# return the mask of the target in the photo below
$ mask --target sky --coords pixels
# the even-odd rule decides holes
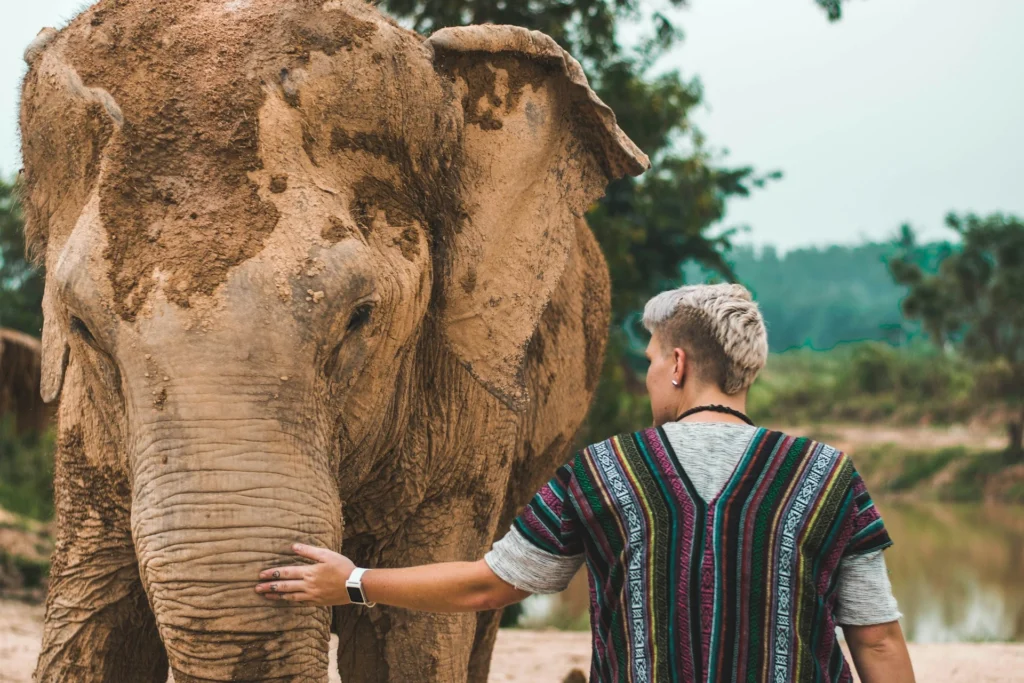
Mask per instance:
[[[676,12],[686,38],[661,65],[701,79],[707,104],[693,118],[713,147],[729,151],[723,163],[783,171],[784,177],[748,199],[731,202],[724,226],[750,226],[739,242],[774,245],[785,251],[806,246],[891,239],[903,222],[910,222],[924,238],[947,238],[942,220],[947,211],[987,213],[999,211],[1024,215],[1024,39],[1024,0],[851,0],[839,23],[830,24],[812,0],[689,0],[689,7]],[[17,95],[24,68],[21,52],[43,26],[60,25],[84,4],[79,0],[36,0],[5,8],[0,30],[0,173],[11,175],[20,167],[17,127]]]

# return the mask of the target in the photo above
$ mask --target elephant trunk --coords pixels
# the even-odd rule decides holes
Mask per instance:
[[[267,407],[235,400],[212,409],[210,404],[190,409],[170,405],[135,432],[132,527],[142,575],[176,682],[248,680],[326,681],[327,677],[330,611],[326,608],[268,601],[253,592],[260,571],[272,566],[297,563],[291,544],[302,542],[336,549],[340,547],[341,517],[336,481],[325,454],[298,425],[283,425],[279,417],[259,416]],[[203,419],[189,413],[217,413],[217,419]]]

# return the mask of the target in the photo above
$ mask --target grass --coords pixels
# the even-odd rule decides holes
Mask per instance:
[[[54,435],[52,430],[39,434],[18,435],[14,430],[13,416],[9,415],[0,419],[0,508],[37,520],[50,520],[53,515],[53,495],[52,490],[53,470]]]
[[[41,587],[49,571],[49,561],[45,559],[33,559],[18,555],[13,555],[0,547],[0,570],[9,575],[20,576],[23,588],[31,589]]]
[[[939,494],[941,499],[958,502],[973,502],[982,500],[987,486],[990,481],[1014,462],[1006,451],[991,451],[976,454],[959,470],[954,478],[939,490]]]
[[[935,450],[909,449],[891,444],[858,450],[853,457],[858,469],[872,488],[880,492],[908,494],[951,502],[974,503],[984,501],[987,495],[996,495],[999,503],[1024,503],[1024,482],[1015,483],[994,493],[991,484],[1009,468],[1016,465],[1016,460],[1006,450],[978,451],[960,446]],[[949,475],[937,487],[934,483],[939,475],[948,471]]]
[[[1005,502],[1015,504],[1024,504],[1024,481],[1015,484],[1008,488],[1004,494],[1003,499]]]
[[[910,490],[927,481],[944,469],[951,463],[957,460],[968,456],[968,450],[962,447],[944,449],[933,453],[923,453],[904,458],[902,470],[899,475],[892,479],[887,486],[887,491],[900,492]]]
[[[828,352],[795,350],[771,356],[765,369],[751,391],[748,410],[755,419],[796,424],[823,422],[882,422],[890,424],[916,424],[922,422],[948,424],[968,420],[977,410],[971,400],[974,384],[973,376],[963,361],[936,351],[928,347],[897,349],[881,343],[867,342],[845,345]]]

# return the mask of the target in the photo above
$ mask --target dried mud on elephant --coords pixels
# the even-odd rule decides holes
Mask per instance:
[[[289,561],[294,540],[340,549],[364,566],[388,566],[479,557],[563,458],[594,394],[610,316],[608,269],[582,216],[612,179],[642,172],[649,162],[618,128],[613,114],[590,89],[578,63],[542,34],[498,26],[445,29],[426,39],[403,29],[370,6],[354,1],[101,0],[60,31],[45,30],[30,47],[21,109],[27,237],[33,257],[46,266],[41,393],[59,406],[55,486],[58,530],[37,680],[164,681],[169,666],[178,682],[240,680],[325,681],[330,628],[339,634],[339,667],[346,681],[485,681],[498,615],[429,615],[384,608],[337,610],[267,604],[251,591],[258,570]]]

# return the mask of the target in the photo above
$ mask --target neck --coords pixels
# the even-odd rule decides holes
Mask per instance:
[[[746,410],[746,399],[745,392],[731,396],[715,389],[701,389],[690,394],[685,390],[675,415],[680,415],[688,411],[701,406],[716,405],[724,406],[745,414]],[[715,412],[700,412],[686,417],[682,422],[719,422],[745,424],[742,420],[732,415]]]

